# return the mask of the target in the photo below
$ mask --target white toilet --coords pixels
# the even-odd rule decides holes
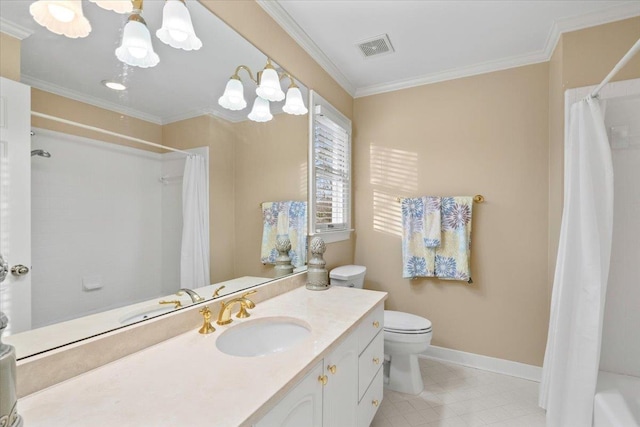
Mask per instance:
[[[384,345],[385,359],[390,360],[388,379],[384,386],[395,391],[416,395],[423,391],[424,385],[419,367],[417,355],[425,351],[430,344],[432,335],[432,326],[429,320],[412,314],[396,311],[384,310]],[[330,270],[330,284],[334,286],[344,286],[362,289],[367,267],[354,265],[346,265]]]

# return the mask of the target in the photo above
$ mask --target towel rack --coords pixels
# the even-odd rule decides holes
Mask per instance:
[[[477,203],[483,203],[485,200],[484,196],[479,194],[473,197],[473,201]],[[400,203],[401,199],[400,197],[396,197],[396,201]]]

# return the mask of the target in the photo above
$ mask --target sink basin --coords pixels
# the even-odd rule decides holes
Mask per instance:
[[[123,325],[127,325],[173,311],[176,309],[172,305],[166,306],[159,306],[158,305],[145,307],[140,309],[126,314],[118,320]]]
[[[219,336],[216,342],[217,348],[228,355],[244,357],[258,357],[285,351],[308,338],[311,333],[310,326],[302,320],[290,317],[267,317],[243,322],[228,329]]]

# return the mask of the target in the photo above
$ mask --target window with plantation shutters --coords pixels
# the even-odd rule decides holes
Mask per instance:
[[[311,190],[313,206],[310,210],[310,219],[312,234],[321,236],[326,242],[348,239],[350,230],[351,202],[351,122],[316,94],[312,93],[312,103],[310,164],[312,168],[311,179]]]

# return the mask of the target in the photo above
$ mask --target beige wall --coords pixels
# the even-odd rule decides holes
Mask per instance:
[[[564,34],[557,46],[552,58],[550,69],[550,103],[549,107],[550,123],[550,133],[549,138],[550,154],[549,235],[549,291],[551,290],[557,252],[562,211],[563,184],[564,98],[564,91],[572,88],[595,85],[601,82],[604,78],[640,37],[640,17],[624,20]],[[640,55],[636,55],[615,77],[612,81],[640,78]]]
[[[234,125],[236,137],[235,197],[235,235],[236,243],[234,260],[236,276],[245,275],[272,277],[274,273],[272,265],[264,266],[259,262],[262,236],[262,217],[260,204],[264,202],[290,200],[307,201],[307,167],[308,117],[278,114],[269,123],[258,123],[250,121],[244,121]]]
[[[20,81],[20,40],[1,32],[0,33],[0,76],[16,81]]]
[[[232,123],[210,116],[200,116],[195,118],[172,123],[162,127],[163,144],[174,148],[185,149],[205,146],[209,147],[209,182],[210,204],[210,271],[211,283],[216,283],[236,277],[233,268],[233,257],[235,246],[234,228],[235,220],[234,202],[235,198],[234,175],[236,156],[235,152],[236,138]]]
[[[548,248],[548,267],[547,271],[548,281],[548,299],[550,305],[555,262],[557,255],[557,241],[559,237],[563,198],[562,178],[564,167],[563,162],[564,120],[564,92],[562,80],[563,72],[563,37],[561,36],[549,63],[549,217]]]
[[[31,88],[31,106],[34,111],[95,127],[157,143],[162,143],[162,126],[88,104],[34,88]],[[162,151],[155,148],[98,132],[88,130],[42,118],[32,116],[32,126],[43,128],[89,138],[158,152]]]
[[[434,326],[433,345],[537,365],[542,363],[548,316],[546,282],[547,259],[548,143],[548,63],[534,65],[356,99],[354,108],[355,136],[354,153],[356,226],[357,236],[355,262],[368,267],[366,287],[391,292],[386,307],[405,311],[429,318]],[[472,250],[472,285],[430,279],[402,280],[400,207],[395,197],[425,195],[485,195],[486,203],[474,206],[474,226]]]

